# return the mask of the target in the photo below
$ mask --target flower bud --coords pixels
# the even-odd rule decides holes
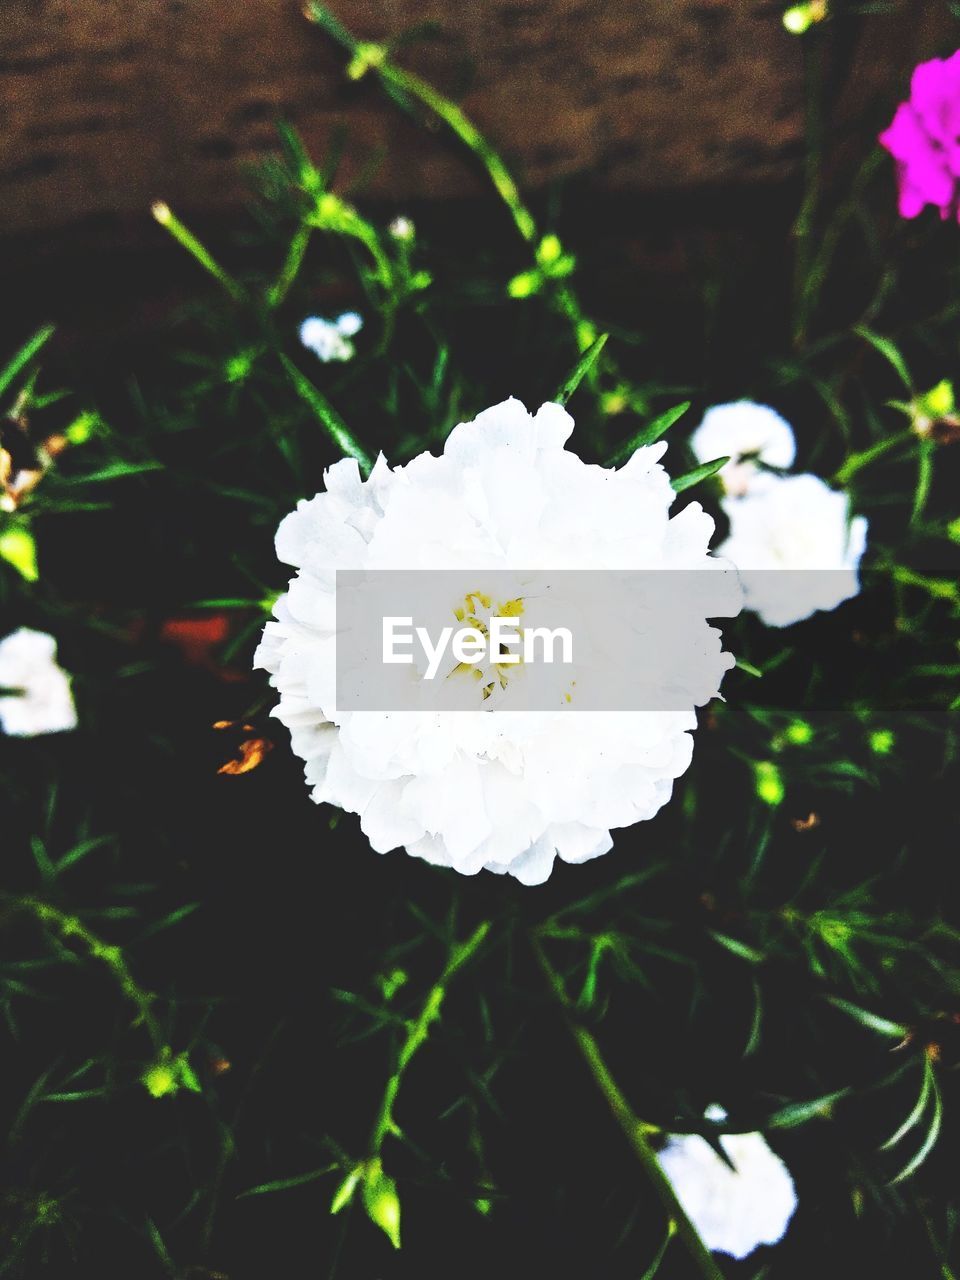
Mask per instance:
[[[920,398],[920,403],[932,417],[942,417],[954,412],[955,406],[955,396],[952,384],[948,379],[943,379],[933,388]]]
[[[943,444],[954,443],[960,436],[960,418],[957,417],[954,391],[951,381],[944,379],[929,391],[919,396],[903,407],[911,420],[911,427],[915,434],[922,439],[932,438],[935,442]]]
[[[561,242],[555,234],[549,234],[543,237],[537,250],[537,261],[544,266],[548,266],[559,260],[563,252]]]
[[[889,729],[876,729],[869,734],[868,745],[873,753],[879,755],[888,755],[893,750],[895,743],[895,733]]]
[[[148,1068],[140,1078],[152,1098],[159,1098],[175,1094],[178,1090],[178,1084],[176,1072],[172,1064],[156,1064]]]
[[[347,74],[350,79],[358,80],[364,76],[368,70],[381,66],[386,58],[386,51],[383,46],[373,43],[363,43],[356,46],[354,56],[347,69]]]
[[[183,1088],[196,1093],[202,1092],[200,1082],[185,1052],[172,1057],[170,1050],[166,1049],[161,1055],[159,1059],[146,1069],[141,1076],[141,1081],[151,1096],[158,1099],[167,1096],[173,1096]]]
[[[363,1203],[368,1215],[372,1221],[384,1231],[395,1248],[400,1248],[400,1203],[394,1180],[383,1172],[381,1161],[377,1158],[368,1162],[363,1185]]]
[[[581,351],[586,351],[597,340],[598,334],[596,327],[588,320],[582,319],[578,321],[576,331],[577,341]]]
[[[790,723],[785,730],[784,738],[792,745],[801,746],[808,745],[813,739],[813,728],[808,722],[799,719]]]
[[[601,411],[608,416],[614,416],[623,412],[629,408],[629,401],[623,390],[618,388],[617,390],[605,392],[601,398]]]
[[[401,214],[391,222],[388,229],[391,236],[399,242],[408,243],[413,241],[415,237],[415,225],[411,219]]]
[[[759,761],[754,764],[756,795],[766,804],[776,808],[783,800],[785,795],[785,788],[780,771],[772,761]]]
[[[94,433],[98,420],[97,415],[89,412],[83,412],[65,429],[64,434],[69,444],[75,446],[87,443]]]
[[[383,999],[388,1002],[392,1000],[395,995],[408,980],[408,975],[402,968],[395,968],[388,974],[381,974],[377,979]]]
[[[793,35],[803,35],[815,24],[822,21],[828,16],[827,5],[827,0],[808,0],[808,2],[794,5],[785,11],[782,18],[785,29]]]
[[[527,271],[514,276],[508,283],[507,290],[510,297],[519,299],[531,296],[539,291],[542,283],[542,277],[539,272]]]
[[[252,350],[245,350],[229,358],[224,364],[224,377],[228,383],[242,383],[249,375],[253,366],[255,354]]]
[[[39,576],[35,541],[29,529],[22,525],[13,525],[0,533],[0,559],[6,560],[27,582],[36,582]]]

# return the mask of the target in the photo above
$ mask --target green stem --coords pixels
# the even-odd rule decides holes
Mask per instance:
[[[365,475],[370,473],[374,461],[353,435],[336,409],[287,356],[280,352],[279,358],[298,395],[311,410],[337,446],[343,453],[356,459]]]
[[[301,267],[313,229],[310,225],[304,224],[298,228],[291,241],[285,260],[278,277],[267,293],[267,305],[274,310],[285,298]]]
[[[395,276],[392,263],[382,248],[379,236],[374,226],[361,216],[356,209],[352,209],[355,219],[354,225],[343,228],[343,233],[354,236],[366,249],[375,263],[377,277],[387,295],[391,296],[395,291]]]
[[[350,52],[354,59],[347,70],[351,78],[358,79],[369,70],[374,71],[401,102],[408,98],[416,99],[446,124],[454,134],[477,158],[485,169],[494,188],[507,208],[522,239],[529,245],[537,245],[542,237],[534,216],[523,200],[516,182],[502,158],[460,107],[417,74],[397,65],[389,59],[387,46],[361,43],[321,5],[311,1],[306,10],[307,17],[320,25]],[[597,329],[586,317],[574,292],[568,285],[561,285],[554,291],[553,300],[556,309],[570,321],[579,351],[585,351],[597,337]]]
[[[801,335],[805,334],[818,302],[820,294],[837,250],[850,223],[862,211],[866,190],[870,181],[884,157],[884,153],[878,145],[865,159],[854,181],[848,198],[839,206],[819,238],[816,250],[811,252],[808,265],[802,269],[798,261],[798,284],[797,315],[794,329]],[[814,211],[812,204],[808,209],[806,200],[797,223],[797,234],[807,234],[805,218]]]
[[[396,280],[393,264],[383,248],[378,231],[352,204],[330,191],[315,195],[313,208],[307,216],[307,226],[355,239],[366,249],[374,264],[374,276],[389,298],[396,292]]]
[[[145,1027],[158,1054],[170,1051],[159,1024],[152,1011],[153,994],[140,987],[134,979],[120,948],[106,943],[89,929],[77,916],[66,913],[45,902],[28,896],[9,899],[14,908],[28,912],[44,926],[53,930],[65,941],[75,940],[81,944],[91,957],[105,964],[120,987],[123,994],[138,1010],[138,1019]]]
[[[235,301],[242,302],[247,298],[242,286],[222,268],[205,247],[177,217],[164,202],[155,202],[151,211],[156,221],[168,231],[195,259],[208,273],[212,275]]]
[[[917,572],[899,564],[889,564],[880,567],[887,568],[896,583],[925,590],[932,598],[952,601],[960,604],[960,589],[954,579],[946,578],[937,578]]]
[[[416,74],[399,67],[385,59],[374,68],[384,80],[417,99],[437,115],[478,158],[485,168],[495,189],[509,211],[520,235],[527,243],[533,243],[539,238],[535,219],[523,201],[516,183],[498,152],[491,146],[461,108]]]
[[[813,278],[814,264],[813,238],[820,193],[823,148],[822,65],[822,48],[815,34],[803,41],[806,128],[805,187],[803,200],[794,229],[796,244],[795,273],[795,309],[794,342],[798,348],[805,344],[810,316],[810,300],[816,284]]]
[[[629,1142],[669,1219],[676,1226],[676,1233],[704,1280],[723,1280],[723,1274],[685,1212],[647,1137],[655,1128],[636,1116],[605,1062],[596,1039],[574,1016],[574,1008],[560,976],[549,963],[538,937],[534,934],[531,939],[536,957],[553,995],[563,1010],[565,1021],[598,1088],[603,1095],[612,1114]]]
[[[54,326],[49,325],[43,327],[34,334],[0,371],[0,396],[4,393],[23,368],[30,362],[55,332]]]
[[[437,1020],[450,982],[456,974],[476,952],[485,939],[490,928],[490,922],[482,922],[465,942],[453,945],[441,975],[431,988],[418,1015],[408,1026],[407,1033],[398,1054],[395,1068],[387,1082],[370,1139],[370,1158],[379,1156],[385,1139],[400,1132],[394,1118],[393,1108],[404,1074],[413,1058],[428,1036],[431,1025]]]
[[[383,247],[377,228],[370,222],[350,203],[334,193],[329,191],[314,195],[314,206],[307,219],[307,226],[353,239],[365,249],[374,264],[373,278],[383,292],[383,330],[376,354],[381,355],[386,351],[392,338],[396,312],[401,296],[400,283],[393,263]]]
[[[838,470],[832,478],[835,485],[845,487],[857,473],[876,459],[896,447],[912,441],[916,438],[911,428],[902,432],[886,437],[867,449],[851,455]]]
[[[447,124],[460,140],[477,155],[486,168],[495,188],[508,208],[521,236],[530,244],[538,238],[535,219],[523,202],[516,184],[502,159],[460,107],[419,76],[396,65],[389,60],[387,46],[359,41],[322,5],[310,0],[305,9],[307,18],[321,26],[351,54],[353,59],[348,69],[349,78],[359,79],[369,70],[374,70],[386,84],[400,91],[399,97],[406,95],[417,99]]]

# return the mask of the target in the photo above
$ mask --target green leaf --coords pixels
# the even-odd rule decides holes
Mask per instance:
[[[753,998],[753,1008],[749,1033],[743,1053],[744,1058],[751,1056],[758,1048],[760,1044],[763,1019],[763,997],[761,987],[755,976],[752,980]]]
[[[305,376],[290,359],[281,353],[280,359],[296,391],[343,453],[356,459],[364,471],[369,472],[372,466],[372,461],[366,452],[356,440],[335,408]]]
[[[333,1216],[338,1213],[352,1201],[354,1193],[364,1172],[363,1164],[358,1164],[348,1173],[339,1186],[331,1203],[330,1212]]]
[[[910,519],[911,524],[916,524],[921,518],[928,498],[933,477],[933,458],[935,447],[934,441],[930,439],[925,439],[920,442],[918,452],[918,471]]]
[[[671,481],[671,486],[675,492],[680,493],[714,475],[731,460],[728,455],[703,464]]]
[[[572,395],[595,364],[609,338],[609,333],[602,333],[593,341],[580,358],[576,365],[559,390],[555,398],[555,402],[565,406]]]
[[[54,865],[48,855],[43,842],[37,835],[31,838],[31,850],[36,864],[43,880],[51,880],[55,878],[56,872]]]
[[[274,122],[274,126],[279,136],[284,157],[290,170],[297,182],[308,188],[319,186],[317,181],[318,175],[300,136],[294,127],[287,121],[281,119]]]
[[[71,1102],[91,1099],[105,1096],[107,1091],[105,1087],[86,1090],[69,1092],[49,1093],[44,1095],[39,1101],[46,1102]]]
[[[154,1222],[148,1218],[146,1222],[148,1232],[162,1266],[169,1276],[175,1277],[180,1274],[179,1270],[167,1249],[160,1233]]]
[[[113,842],[114,836],[102,836],[81,841],[58,859],[55,864],[55,874],[58,875],[81,860],[90,852]]]
[[[758,668],[747,660],[738,657],[735,662],[736,668],[755,678],[763,678],[764,672]]]
[[[30,1113],[42,1096],[46,1084],[54,1070],[54,1066],[42,1072],[28,1091],[9,1128],[7,1139],[8,1145],[12,1145],[18,1141],[22,1129]]]
[[[668,1247],[677,1232],[677,1223],[671,1218],[668,1222],[666,1235],[651,1264],[643,1274],[640,1280],[652,1280],[658,1274]]]
[[[186,1054],[182,1053],[176,1060],[178,1065],[180,1084],[189,1091],[196,1093],[202,1093],[201,1083]]]
[[[891,1181],[890,1185],[895,1185],[909,1178],[924,1162],[937,1142],[941,1130],[943,1109],[941,1095],[934,1084],[934,1112],[929,1129],[922,1145],[916,1154],[901,1171]]]
[[[766,1121],[765,1128],[789,1128],[798,1126],[814,1119],[827,1118],[833,1105],[852,1091],[848,1086],[840,1090],[822,1095],[814,1099],[787,1105],[771,1114]]]
[[[331,1172],[339,1166],[335,1163],[301,1174],[264,1183],[248,1189],[238,1194],[235,1199],[287,1190],[307,1184],[320,1178]]]
[[[139,940],[142,941],[164,930],[173,926],[199,909],[201,903],[195,902],[181,906],[172,911],[166,916],[147,927],[139,936]]]
[[[908,1029],[905,1025],[893,1021],[872,1013],[842,998],[833,996],[825,996],[826,1001],[865,1027],[887,1037],[901,1040],[907,1035]]]
[[[934,1087],[932,1071],[927,1060],[925,1067],[921,1089],[916,1103],[907,1117],[890,1138],[881,1145],[880,1150],[888,1150],[901,1141],[906,1134],[920,1122]]]
[[[116,462],[91,473],[69,477],[68,482],[72,485],[78,485],[102,483],[125,478],[130,476],[152,472],[163,469],[163,464],[157,461],[140,463]]]
[[[708,930],[709,936],[720,945],[738,957],[752,964],[762,964],[765,960],[763,953],[736,939],[729,936],[712,930]]]
[[[691,402],[687,401],[662,413],[644,428],[631,437],[629,441],[618,448],[611,458],[609,465],[617,465],[627,459],[639,448],[653,444],[663,435],[689,410]]]
[[[912,380],[902,355],[892,341],[877,334],[865,326],[856,326],[854,332],[867,341],[884,357],[897,373],[907,390],[913,395],[913,387]]]
[[[29,339],[0,371],[0,395],[4,394],[10,385],[20,372],[33,358],[45,344],[55,331],[54,326],[45,326]]]
[[[189,602],[188,607],[192,609],[211,609],[215,610],[232,609],[263,609],[263,600],[244,597],[223,597],[221,598],[208,598]]]
[[[668,864],[662,861],[649,863],[643,871],[631,873],[579,900],[574,901],[560,908],[546,921],[538,927],[538,931],[549,937],[552,923],[574,913],[588,913],[611,897],[620,898],[665,870]]]

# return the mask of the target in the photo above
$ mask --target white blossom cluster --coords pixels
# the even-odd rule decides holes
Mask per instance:
[[[302,344],[311,351],[324,363],[348,361],[354,357],[355,349],[352,339],[363,327],[362,317],[354,312],[346,312],[331,320],[316,316],[307,318],[300,327],[300,339]]]
[[[718,474],[725,493],[721,505],[730,522],[729,538],[717,549],[742,571],[746,607],[756,612],[765,624],[780,628],[803,620],[820,610],[831,610],[859,593],[858,567],[866,546],[867,522],[863,516],[850,517],[849,497],[813,474],[783,475],[795,460],[795,437],[788,423],[774,409],[744,400],[710,408],[691,439],[691,447],[699,462],[729,455],[730,460]]]

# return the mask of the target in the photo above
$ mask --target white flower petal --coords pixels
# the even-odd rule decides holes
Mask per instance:
[[[345,312],[338,316],[335,322],[336,327],[339,333],[346,337],[351,337],[356,335],[363,327],[363,319],[357,312]]]
[[[718,473],[727,493],[744,494],[764,483],[765,473],[757,467],[755,459],[765,466],[782,470],[790,467],[795,460],[796,446],[793,430],[783,417],[771,407],[744,400],[710,407],[690,440],[690,446],[699,463],[704,463],[727,455],[731,460]]]
[[[698,604],[678,645],[678,712],[510,712],[509,683],[495,714],[479,709],[449,715],[429,705],[403,712],[336,711],[335,573],[339,569],[464,569],[463,593],[478,590],[477,571],[711,569],[710,617],[737,613],[740,597],[735,575],[708,554],[713,522],[695,503],[671,520],[674,495],[660,460],[665,444],[642,449],[619,471],[585,464],[564,447],[574,424],[562,406],[548,403],[532,416],[518,400],[507,400],[452,430],[440,457],[425,453],[392,471],[382,457],[365,482],[353,461],[339,462],[326,473],[326,491],[299,505],[277,531],[277,556],[300,569],[267,625],[254,661],[269,671],[280,696],[279,718],[290,727],[293,748],[303,759],[314,797],[361,815],[361,827],[377,851],[402,846],[413,856],[472,875],[482,868],[534,885],[548,878],[557,855],[571,863],[598,856],[612,847],[610,829],[651,818],[670,797],[674,780],[689,766],[696,707],[711,698],[731,661]],[[688,689],[681,674],[692,662],[702,672]]]
[[[818,610],[831,610],[859,593],[858,566],[866,545],[867,522],[862,516],[849,521],[849,500],[846,493],[834,490],[816,476],[805,474],[788,477],[769,477],[765,486],[742,497],[724,499],[723,507],[730,520],[730,534],[718,553],[733,562],[741,572],[747,607],[755,611],[767,625],[781,627],[806,619]]]
[[[699,462],[706,462],[725,455],[735,459],[754,454],[767,466],[779,469],[789,468],[795,460],[796,444],[792,428],[778,412],[770,407],[745,400],[710,407],[691,438],[690,445]]]
[[[761,1133],[725,1135],[718,1140],[734,1167],[730,1169],[700,1135],[673,1136],[658,1157],[683,1207],[708,1248],[742,1260],[759,1246],[775,1244],[783,1237],[797,1204],[793,1180],[783,1162],[769,1147]]]
[[[333,322],[320,317],[310,317],[303,322],[300,328],[300,339],[302,344],[311,351],[323,362],[344,361],[351,359],[356,351],[348,336],[357,332],[362,325],[362,320],[354,313],[346,313]]]
[[[49,634],[22,627],[0,641],[0,688],[18,691],[0,697],[0,728],[10,736],[28,737],[74,730],[78,722],[69,677],[56,662],[57,643]]]

